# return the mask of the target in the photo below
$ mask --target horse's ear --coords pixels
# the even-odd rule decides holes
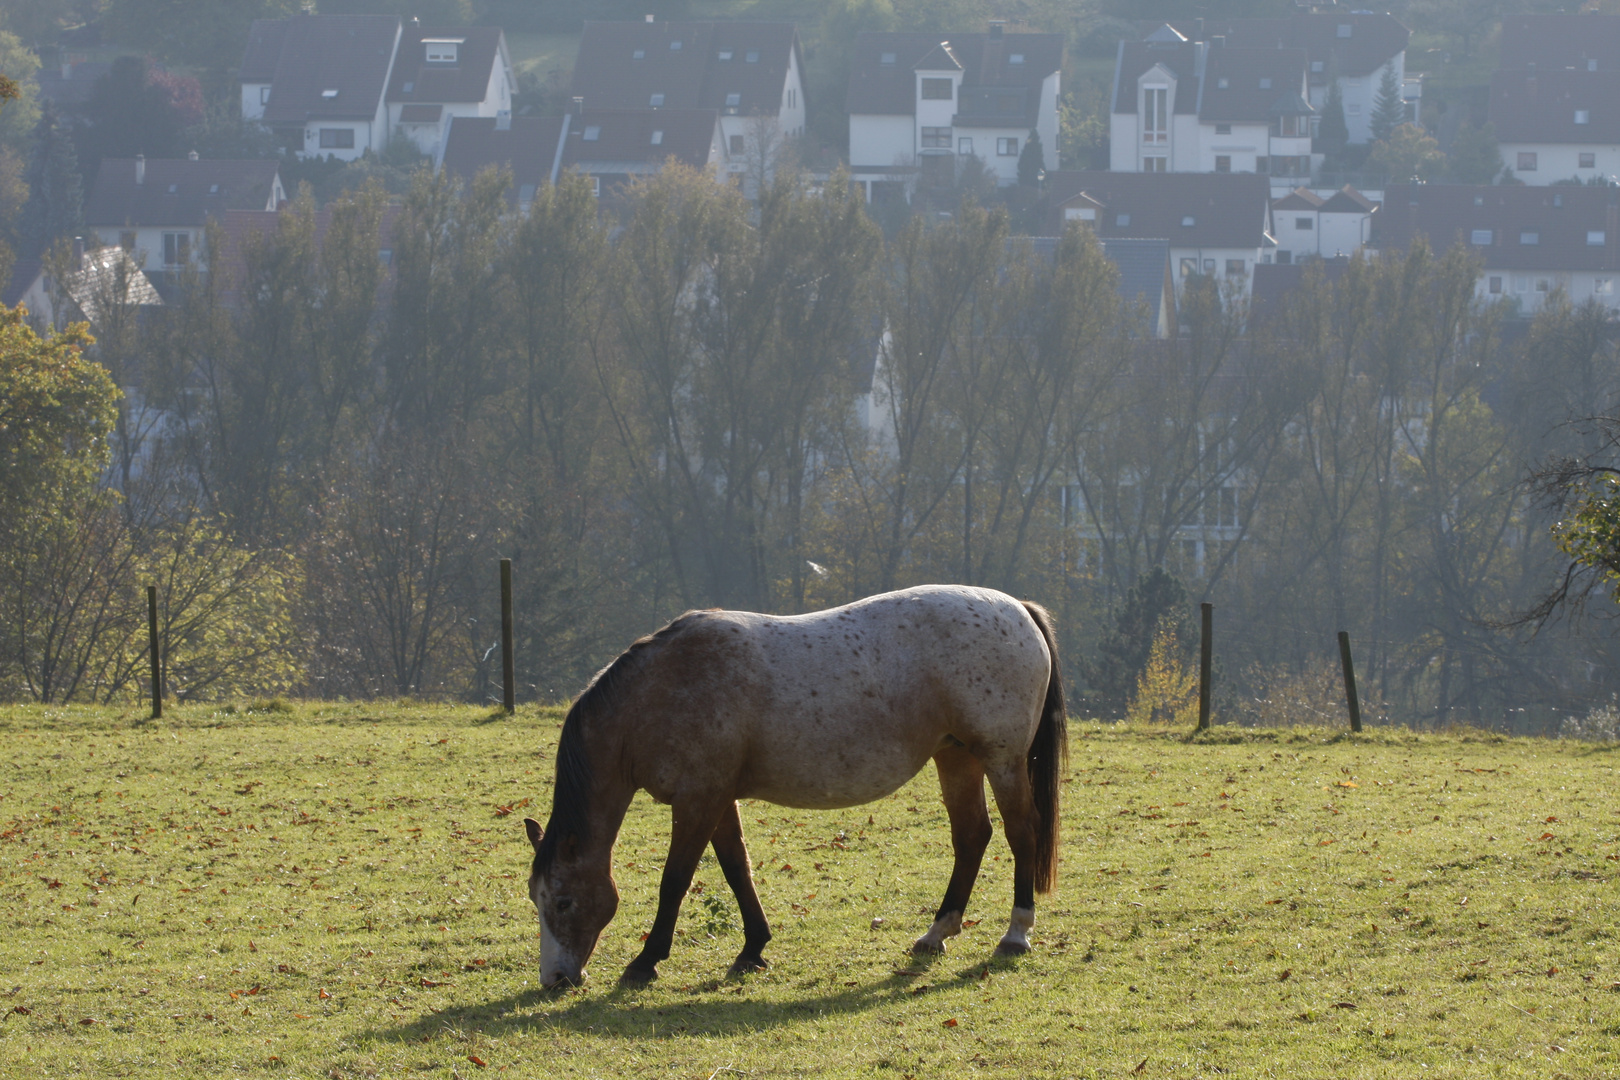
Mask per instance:
[[[543,829],[535,819],[525,817],[523,822],[530,844],[538,851],[543,837]]]

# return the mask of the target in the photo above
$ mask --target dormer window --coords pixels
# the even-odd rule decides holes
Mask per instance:
[[[1341,39],[1347,39],[1352,37],[1353,29],[1353,24],[1337,24],[1336,36]]]
[[[679,51],[682,47],[682,42],[679,40],[672,40],[669,44],[670,51]]]
[[[1259,81],[1259,89],[1264,90],[1268,90],[1272,89],[1272,80],[1269,78],[1261,78]]]
[[[431,64],[455,64],[458,59],[458,49],[461,39],[424,39],[426,61]]]
[[[732,60],[734,55],[732,50],[720,50],[718,53],[718,59],[721,61],[728,61]]]
[[[725,103],[727,107],[734,108],[740,106],[740,93],[734,92],[726,95]]]
[[[663,107],[665,100],[665,94],[661,93],[652,93],[649,102],[650,107]]]
[[[1008,58],[1009,65],[1020,65],[1024,63],[1025,59],[1025,54],[1021,53],[1011,53]]]
[[[897,61],[895,52],[884,52],[880,54],[880,63],[887,65],[894,65]]]
[[[1590,72],[1594,72],[1598,70],[1598,63],[1596,59],[1588,59],[1586,62],[1586,70]]]
[[[1186,215],[1181,218],[1181,227],[1194,227],[1196,223],[1196,218],[1192,215]]]
[[[1586,109],[1578,109],[1574,111],[1574,123],[1578,125],[1584,125],[1589,124],[1590,112]]]
[[[414,81],[406,81],[402,87],[402,92],[407,95],[414,93]]]
[[[1123,228],[1129,226],[1131,221],[1130,214],[1126,213],[1116,214],[1116,227]]]
[[[167,189],[167,194],[177,194],[178,188],[178,184],[171,183]]]
[[[583,141],[593,142],[599,141],[601,129],[599,125],[589,125],[585,127],[583,134]]]
[[[663,141],[664,132],[661,130],[654,130],[651,135],[651,145],[656,146],[660,146]]]
[[[760,54],[757,50],[748,50],[745,55],[745,63],[755,63],[759,62]]]
[[[635,49],[632,54],[632,60],[641,60],[645,59],[646,53],[645,49]]]
[[[338,89],[326,89],[321,92],[321,96],[323,99],[328,101],[336,99],[339,93]]]
[[[220,192],[220,185],[216,183],[210,185],[209,192],[210,195],[218,195]]]
[[[1229,88],[1229,79],[1226,77],[1217,77],[1217,89],[1225,89]]]
[[[1324,61],[1311,61],[1310,66],[1310,71],[1313,73],[1322,73],[1324,70]]]
[[[1519,244],[1527,246],[1539,245],[1539,232],[1535,231],[1526,230],[1520,232]]]

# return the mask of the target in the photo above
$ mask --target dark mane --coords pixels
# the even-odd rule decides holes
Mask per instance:
[[[598,672],[569,709],[562,728],[557,753],[552,812],[535,853],[532,874],[544,875],[555,860],[560,845],[567,839],[582,844],[590,834],[590,795],[593,783],[593,769],[585,745],[585,726],[614,712],[655,647],[687,626],[701,612],[687,612],[655,633],[638,639],[608,666]]]

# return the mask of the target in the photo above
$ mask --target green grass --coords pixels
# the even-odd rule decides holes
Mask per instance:
[[[734,906],[713,863],[705,861],[662,980],[638,992],[612,985],[650,922],[669,814],[638,798],[618,849],[621,911],[603,938],[586,988],[555,996],[537,990],[538,928],[524,888],[528,851],[518,819],[545,815],[559,713],[526,708],[509,720],[483,710],[389,705],[260,706],[232,711],[183,708],[157,724],[103,709],[0,709],[0,921],[0,1076],[369,1077],[508,1075],[706,1077],[1105,1076],[1210,1077],[1611,1077],[1620,1067],[1620,976],[1614,915],[1619,825],[1612,798],[1619,750],[1488,736],[1221,730],[1195,743],[1168,733],[1075,724],[1060,890],[1040,903],[1033,953],[1017,962],[988,961],[1009,909],[1010,867],[998,837],[968,917],[981,920],[933,964],[911,959],[908,943],[927,926],[949,870],[949,840],[930,769],[892,798],[861,809],[818,814],[747,803],[743,815],[773,930],[770,972],[731,983],[721,977],[740,943]]]

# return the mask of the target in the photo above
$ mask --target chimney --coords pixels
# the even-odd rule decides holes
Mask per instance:
[[[135,161],[135,181],[137,185],[143,185],[145,177],[146,165],[144,154],[137,154]]]
[[[73,269],[80,272],[84,267],[84,262],[86,247],[84,237],[78,236],[74,238],[73,247]]]
[[[645,15],[645,23],[650,24],[655,23],[655,17],[653,13],[649,13]]]
[[[190,161],[194,162],[199,160],[199,155],[197,151],[193,150],[188,152],[187,159]]]
[[[584,98],[581,96],[576,96],[571,98],[571,110],[574,116],[583,116]]]
[[[495,122],[495,131],[510,131],[512,118],[510,110],[499,110],[496,115]]]

